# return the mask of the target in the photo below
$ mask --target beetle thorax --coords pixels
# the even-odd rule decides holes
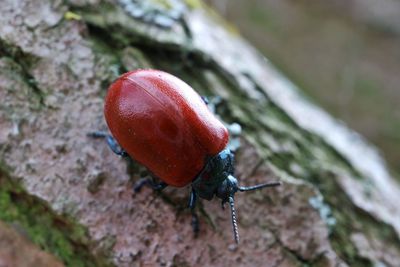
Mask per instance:
[[[234,169],[233,164],[234,157],[232,153],[229,149],[225,149],[215,156],[209,159],[207,163],[203,169],[193,182],[192,185],[193,188],[199,196],[204,199],[211,200],[215,195],[220,198],[224,196],[236,187],[237,191],[237,180],[233,176]]]

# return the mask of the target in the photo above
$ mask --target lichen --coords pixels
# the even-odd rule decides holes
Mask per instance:
[[[122,7],[127,14],[134,18],[160,27],[167,28],[171,28],[176,23],[181,20],[183,15],[187,8],[185,4],[178,0],[152,0],[146,1],[124,0],[119,0],[119,2]]]
[[[332,216],[332,212],[330,206],[325,203],[324,202],[322,195],[318,195],[309,199],[309,204],[319,212],[320,216],[332,232],[334,226],[336,225],[336,219]]]

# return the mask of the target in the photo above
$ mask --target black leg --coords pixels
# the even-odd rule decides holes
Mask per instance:
[[[225,205],[227,201],[222,200],[221,203],[221,207],[224,211],[225,209]]]
[[[109,146],[114,153],[122,157],[129,157],[129,156],[126,151],[123,150],[117,142],[111,135],[104,132],[97,131],[95,132],[91,132],[87,134],[89,137],[98,138],[105,138]]]
[[[197,199],[197,193],[196,193],[193,188],[190,194],[188,207],[190,208],[192,215],[192,220],[191,222],[192,228],[195,236],[196,238],[199,232],[199,221],[198,216],[195,210],[196,203]]]
[[[163,182],[157,183],[155,183],[153,179],[149,178],[142,178],[135,183],[133,188],[136,193],[141,191],[139,190],[141,190],[143,186],[148,186],[157,191],[161,191],[169,185]]]
[[[201,96],[202,99],[205,104],[208,105],[209,103],[209,99],[205,96]]]

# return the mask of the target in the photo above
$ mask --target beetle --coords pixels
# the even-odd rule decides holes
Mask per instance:
[[[239,239],[234,201],[235,192],[251,191],[267,187],[278,186],[282,182],[271,182],[247,187],[239,186],[234,174],[234,155],[227,147],[229,136],[227,128],[219,121],[209,109],[206,101],[187,84],[180,79],[168,73],[159,70],[146,69],[131,71],[122,75],[110,85],[105,99],[104,110],[105,119],[111,134],[100,132],[91,132],[90,137],[104,138],[113,152],[123,157],[129,157],[143,165],[156,177],[162,182],[156,183],[151,179],[141,179],[135,184],[134,188],[137,193],[143,185],[148,185],[157,190],[161,190],[168,186],[181,187],[191,184],[191,191],[188,205],[192,213],[192,225],[196,234],[199,229],[195,206],[198,198],[210,200],[216,197],[221,199],[223,209],[226,202],[230,205],[234,238],[237,244]]]

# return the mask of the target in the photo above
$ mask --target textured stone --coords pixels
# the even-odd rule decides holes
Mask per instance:
[[[130,18],[121,7],[103,9],[96,1],[69,1],[77,6],[87,6],[92,13],[83,13],[83,20],[62,20],[54,28],[43,22],[49,16],[59,18],[67,8],[61,4],[53,5],[44,0],[26,1],[9,1],[0,6],[0,41],[1,52],[7,55],[0,60],[0,98],[8,100],[0,102],[0,157],[12,179],[21,183],[28,193],[41,198],[60,216],[70,215],[88,229],[93,251],[106,250],[116,266],[263,266],[266,262],[271,266],[299,266],[306,262],[323,262],[325,266],[346,265],[333,248],[329,235],[329,229],[320,211],[310,204],[310,199],[317,198],[322,194],[316,186],[304,180],[309,176],[317,176],[330,164],[339,169],[330,177],[343,186],[338,194],[349,196],[355,206],[372,215],[379,223],[384,222],[398,230],[399,207],[387,201],[398,198],[392,193],[400,190],[390,177],[380,159],[371,148],[359,139],[353,143],[350,131],[339,125],[321,110],[304,101],[289,82],[239,37],[229,33],[199,9],[189,10],[187,26],[193,35],[191,39],[179,24],[167,30]],[[194,238],[190,224],[191,215],[186,209],[189,188],[166,190],[160,195],[147,188],[136,194],[132,194],[132,184],[140,177],[140,167],[114,155],[104,141],[89,139],[86,135],[89,131],[106,129],[102,112],[104,89],[121,69],[119,63],[126,67],[156,64],[148,58],[136,59],[139,54],[129,47],[133,39],[150,59],[157,52],[173,62],[177,55],[173,51],[185,51],[177,66],[170,66],[171,70],[190,67],[186,52],[194,53],[196,59],[193,68],[183,73],[213,93],[213,84],[223,97],[238,105],[226,116],[233,115],[243,124],[244,137],[236,158],[237,176],[241,184],[250,185],[267,181],[283,180],[283,186],[254,193],[238,194],[236,198],[241,238],[240,246],[233,245],[229,212],[221,210],[219,201],[205,202],[200,206],[201,229],[198,238]],[[359,187],[350,183],[361,183],[368,177],[373,180],[380,174],[383,185],[372,188],[372,194],[378,196],[365,205]],[[125,34],[126,47],[121,54],[130,57],[121,61],[119,52],[107,38],[121,32]],[[329,153],[332,148],[342,152],[357,171],[351,171]],[[400,258],[398,249],[394,244],[390,261],[384,256],[377,258],[388,264],[395,263]],[[353,155],[362,148],[368,165],[362,164]],[[308,131],[320,137],[332,147],[327,148],[310,137]],[[209,83],[200,84],[202,72],[197,69],[205,65],[205,71],[216,75],[204,75]],[[360,238],[352,238],[361,256],[368,246],[359,245]],[[34,20],[22,21],[34,10],[47,10],[38,13]],[[110,31],[105,40],[97,40],[104,35],[95,31]],[[309,121],[321,121],[326,129]],[[93,33],[86,23],[97,26]],[[374,245],[382,254],[385,247]],[[353,177],[356,172],[362,173],[362,177]],[[369,244],[376,238],[366,237]],[[349,145],[347,153],[343,145]],[[386,217],[390,210],[392,217]]]
[[[34,245],[15,229],[0,221],[0,267],[41,267],[45,266],[60,267],[64,266],[61,262],[54,257],[55,256],[50,255]]]

